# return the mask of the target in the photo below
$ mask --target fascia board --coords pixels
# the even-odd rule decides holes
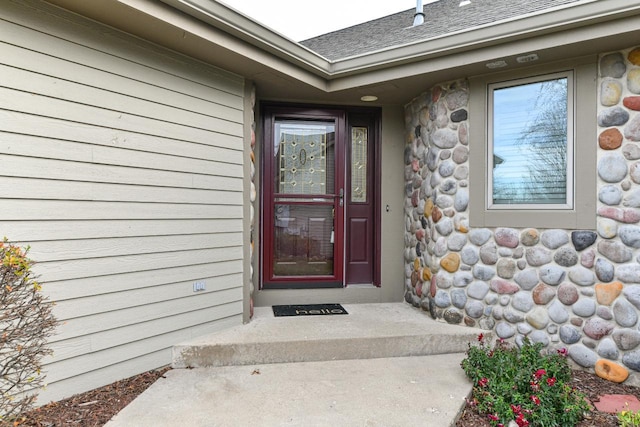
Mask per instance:
[[[354,56],[336,61],[331,65],[330,74],[333,79],[346,74],[353,74],[413,61],[421,61],[426,59],[468,51],[544,34],[566,31],[572,28],[589,26],[599,22],[614,20],[640,14],[640,0],[589,0],[580,4],[551,10],[544,13],[516,19],[497,24],[487,25],[440,37],[419,41],[358,56]]]
[[[330,61],[298,43],[255,21],[238,11],[216,1],[208,0],[159,0],[166,4],[213,26],[223,30],[234,36],[253,44],[262,49],[278,56],[284,57],[296,65],[326,75],[330,68]]]

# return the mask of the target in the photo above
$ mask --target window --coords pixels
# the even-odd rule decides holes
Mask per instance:
[[[565,73],[498,83],[488,85],[489,118],[488,123],[488,160],[492,165],[488,170],[488,209],[573,209],[573,126],[568,126],[573,117],[573,72]]]
[[[480,227],[494,227],[498,226],[585,229],[595,229],[596,169],[596,71],[594,62],[590,62],[553,71],[538,69],[525,72],[514,72],[471,79],[470,116],[470,225]]]

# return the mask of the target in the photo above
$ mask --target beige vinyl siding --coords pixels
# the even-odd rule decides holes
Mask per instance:
[[[46,293],[56,302],[55,313],[63,323],[50,342],[55,354],[46,360],[48,389],[41,393],[40,403],[58,399],[169,363],[172,344],[242,322],[243,275],[244,129],[244,79],[75,16],[38,0],[2,0],[0,8],[0,235],[29,246]],[[193,293],[193,281],[206,281],[206,291]]]

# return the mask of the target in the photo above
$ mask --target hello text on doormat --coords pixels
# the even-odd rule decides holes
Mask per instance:
[[[339,304],[307,304],[305,305],[276,305],[272,306],[275,317],[294,316],[325,315],[345,315],[349,313]]]

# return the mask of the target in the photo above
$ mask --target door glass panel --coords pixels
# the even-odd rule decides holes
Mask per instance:
[[[367,127],[353,127],[351,138],[351,202],[358,203],[367,202],[367,152],[368,150]]]
[[[334,237],[333,228],[333,205],[307,205],[282,203],[275,205],[274,220],[275,227],[273,247],[273,273],[277,276],[292,276],[333,275],[334,254],[333,241]]]
[[[281,194],[334,194],[335,134],[335,126],[333,122],[278,121],[275,125],[274,153],[276,165],[275,192]]]

